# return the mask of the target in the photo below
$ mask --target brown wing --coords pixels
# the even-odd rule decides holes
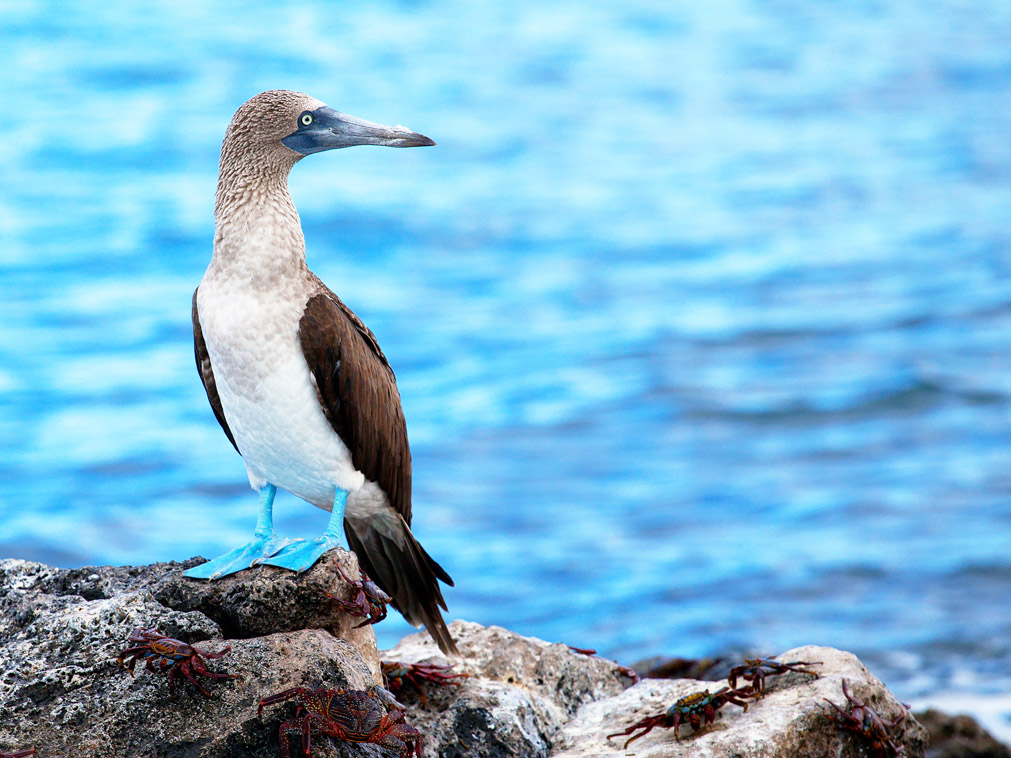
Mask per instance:
[[[338,297],[317,280],[321,293],[309,299],[299,325],[299,338],[324,414],[351,453],[354,466],[384,491],[390,504],[399,516],[371,521],[355,518],[350,512],[345,518],[345,534],[363,569],[393,600],[393,605],[415,626],[423,623],[445,653],[458,652],[438,608],[447,608],[438,583],[440,579],[452,586],[452,579],[415,539],[409,527],[411,520],[411,458],[405,421],[393,373],[373,334]]]
[[[236,450],[241,455],[226,420],[217,390],[210,359],[199,321],[197,302],[197,291],[195,290],[192,301],[192,316],[196,365],[213,412],[228,439]]]
[[[350,451],[354,466],[384,491],[390,503],[409,525],[411,521],[411,458],[405,422],[394,375],[372,332],[331,292],[320,283],[323,291],[309,300],[299,324],[299,335],[304,355],[313,377],[324,412],[333,428]]]

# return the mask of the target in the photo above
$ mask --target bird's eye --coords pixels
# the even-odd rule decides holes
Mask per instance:
[[[307,126],[311,124],[313,120],[312,114],[306,113],[301,116],[300,121],[302,125]]]

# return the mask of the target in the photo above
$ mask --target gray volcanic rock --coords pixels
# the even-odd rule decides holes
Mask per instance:
[[[300,576],[264,566],[211,584],[183,579],[180,572],[192,563],[62,570],[23,561],[0,562],[0,750],[37,748],[36,757],[272,758],[279,755],[278,730],[281,721],[295,717],[296,702],[277,703],[257,714],[259,699],[293,687],[366,689],[376,683],[379,664],[372,628],[352,629],[360,620],[347,616],[323,593],[351,593],[335,570],[339,564],[348,576],[358,576],[353,556],[337,552]],[[624,738],[605,739],[645,716],[660,713],[686,692],[722,686],[716,682],[648,680],[630,687],[627,671],[613,662],[496,628],[456,620],[450,626],[462,657],[447,661],[427,634],[410,635],[383,657],[408,662],[450,663],[467,676],[458,686],[405,685],[399,693],[409,723],[422,732],[427,757],[676,756],[739,756],[743,758],[811,756],[854,758],[868,754],[857,735],[839,732],[823,697],[842,704],[841,680],[887,719],[900,711],[897,701],[852,655],[828,648],[803,648],[785,653],[783,659],[823,660],[820,680],[797,673],[768,678],[768,695],[744,710],[730,703],[720,711],[715,724],[695,732],[685,724],[678,743],[671,730],[659,728],[623,749]],[[241,679],[199,679],[213,695],[208,700],[182,677],[177,678],[175,702],[170,699],[167,674],[148,672],[140,661],[133,677],[115,661],[135,629],[153,627],[209,653],[232,647],[226,656],[205,661],[212,672],[241,674]],[[313,757],[393,756],[388,748],[333,739],[313,730]],[[905,718],[902,739],[910,758],[922,757],[925,732],[911,717]]]
[[[426,735],[429,754],[447,758],[459,756],[549,756],[554,735],[583,704],[619,693],[629,681],[615,662],[576,653],[562,643],[552,644],[533,638],[526,638],[498,627],[484,627],[470,622],[454,621],[448,626],[461,654],[461,660],[448,660],[426,633],[408,636],[392,649],[382,653],[383,660],[417,663],[455,664],[454,672],[470,675],[458,685],[441,687],[424,685],[427,708],[409,684],[397,695],[408,707],[408,721]]]
[[[353,637],[369,636],[368,644],[357,646],[322,629],[306,629],[224,642],[219,624],[199,610],[187,610],[193,598],[214,597],[219,590],[198,582],[180,611],[156,600],[159,589],[174,586],[168,576],[184,567],[161,563],[148,572],[143,569],[104,567],[64,571],[31,562],[0,560],[0,708],[0,746],[7,750],[36,747],[38,756],[123,756],[203,756],[207,758],[279,755],[277,736],[280,720],[294,716],[295,704],[274,705],[259,718],[256,707],[262,697],[296,686],[366,688],[374,685],[379,665],[371,626],[355,630]],[[214,696],[208,700],[181,676],[176,681],[175,703],[170,700],[167,675],[148,672],[139,661],[133,678],[115,661],[136,628],[153,628],[211,653],[232,646],[226,657],[206,660],[209,671],[241,674],[242,680],[197,678]],[[257,592],[265,581],[260,569],[235,575],[228,591],[242,596],[221,615],[243,619],[241,609],[255,603],[288,626],[291,614],[305,616],[283,592]],[[314,747],[314,755],[383,755],[380,747],[340,743],[336,748],[323,736]],[[310,587],[325,586],[329,574],[325,564],[322,571],[312,570],[300,577]],[[348,617],[331,626],[346,627],[360,620]],[[245,594],[235,587],[244,583],[249,589]],[[291,582],[277,581],[283,589]]]
[[[625,689],[629,681],[616,663],[573,653],[567,647],[525,638],[500,629],[455,621],[450,627],[464,656],[455,669],[473,675],[459,687],[425,687],[428,705],[408,691],[400,696],[408,707],[408,720],[431,737],[432,753],[443,758],[462,756],[534,756],[576,758],[632,755],[761,758],[808,756],[856,758],[867,754],[855,735],[839,732],[824,697],[845,706],[840,683],[846,677],[852,695],[859,697],[884,717],[895,716],[902,707],[852,654],[821,647],[805,647],[783,653],[779,660],[821,661],[819,680],[797,672],[767,678],[767,696],[751,704],[747,712],[731,703],[720,710],[716,722],[695,734],[686,722],[681,728],[681,741],[676,741],[673,731],[659,727],[624,748],[627,736],[607,740],[607,734],[619,732],[644,717],[662,713],[680,697],[703,688],[715,692],[724,682],[650,679]],[[383,654],[384,660],[447,663],[433,643],[415,634]],[[925,730],[907,715],[901,739],[910,758],[924,755]]]
[[[175,609],[200,611],[218,623],[227,637],[238,638],[305,629],[325,629],[359,649],[367,661],[377,661],[377,650],[374,630],[367,624],[361,627],[362,619],[351,616],[327,596],[327,592],[350,602],[355,592],[341,577],[340,570],[350,579],[359,579],[359,567],[354,552],[334,551],[324,555],[309,571],[299,574],[274,566],[262,566],[211,582],[184,578],[180,571],[168,572],[151,590],[158,601]],[[376,684],[381,684],[381,676],[377,664],[370,664]]]
[[[44,594],[62,596],[74,595],[89,600],[111,598],[125,592],[146,590],[158,603],[179,611],[196,611],[215,622],[221,634],[231,639],[253,637],[273,633],[313,628],[324,629],[360,648],[374,650],[367,658],[375,658],[375,634],[368,626],[357,628],[361,621],[343,611],[326,593],[351,601],[352,588],[341,578],[339,570],[352,579],[358,580],[359,570],[355,554],[345,551],[326,553],[311,570],[298,574],[274,566],[261,566],[210,582],[185,578],[182,571],[204,562],[200,557],[182,563],[170,562],[138,567],[89,567],[61,570],[37,564],[29,584]],[[374,672],[376,684],[382,681],[377,666]]]
[[[617,696],[588,704],[555,736],[553,757],[566,758],[612,755],[630,755],[648,758],[690,756],[694,758],[818,756],[849,758],[867,755],[867,747],[857,735],[839,732],[825,698],[846,707],[840,683],[846,678],[850,693],[872,707],[882,718],[891,718],[905,709],[891,694],[852,654],[830,648],[809,646],[787,651],[776,657],[782,661],[819,661],[822,665],[810,667],[821,673],[818,679],[796,672],[768,678],[766,695],[745,709],[727,703],[719,712],[715,723],[694,733],[690,725],[682,726],[679,742],[671,729],[656,728],[622,749],[627,737],[606,738],[607,734],[619,732],[644,717],[662,713],[679,698],[694,691],[708,689],[713,692],[722,684],[689,680],[644,680]],[[908,714],[900,729],[908,758],[923,757],[927,732]]]

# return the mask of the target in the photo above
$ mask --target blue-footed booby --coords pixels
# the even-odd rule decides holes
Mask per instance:
[[[453,585],[448,573],[428,555],[411,533],[411,457],[403,412],[393,372],[372,331],[306,267],[304,234],[286,182],[291,168],[307,154],[357,145],[412,147],[435,145],[431,139],[400,126],[388,127],[346,115],[303,93],[275,90],[258,94],[237,109],[222,143],[216,199],[213,258],[193,297],[192,310],[196,364],[215,417],[244,461],[251,486],[260,496],[257,524],[252,541],[184,573],[191,578],[215,579],[261,563],[303,572],[329,550],[344,547],[342,533],[365,571],[393,600],[393,604],[413,626],[423,624],[445,652],[456,650],[438,607],[446,608],[438,580]],[[315,540],[287,540],[273,535],[272,506],[278,486],[332,514],[325,532]]]

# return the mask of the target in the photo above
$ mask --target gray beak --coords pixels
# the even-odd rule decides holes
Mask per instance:
[[[435,146],[435,142],[429,138],[400,126],[391,127],[367,121],[325,106],[301,114],[297,130],[281,140],[285,146],[303,155],[334,149],[360,145],[376,145],[390,147],[406,147]]]

